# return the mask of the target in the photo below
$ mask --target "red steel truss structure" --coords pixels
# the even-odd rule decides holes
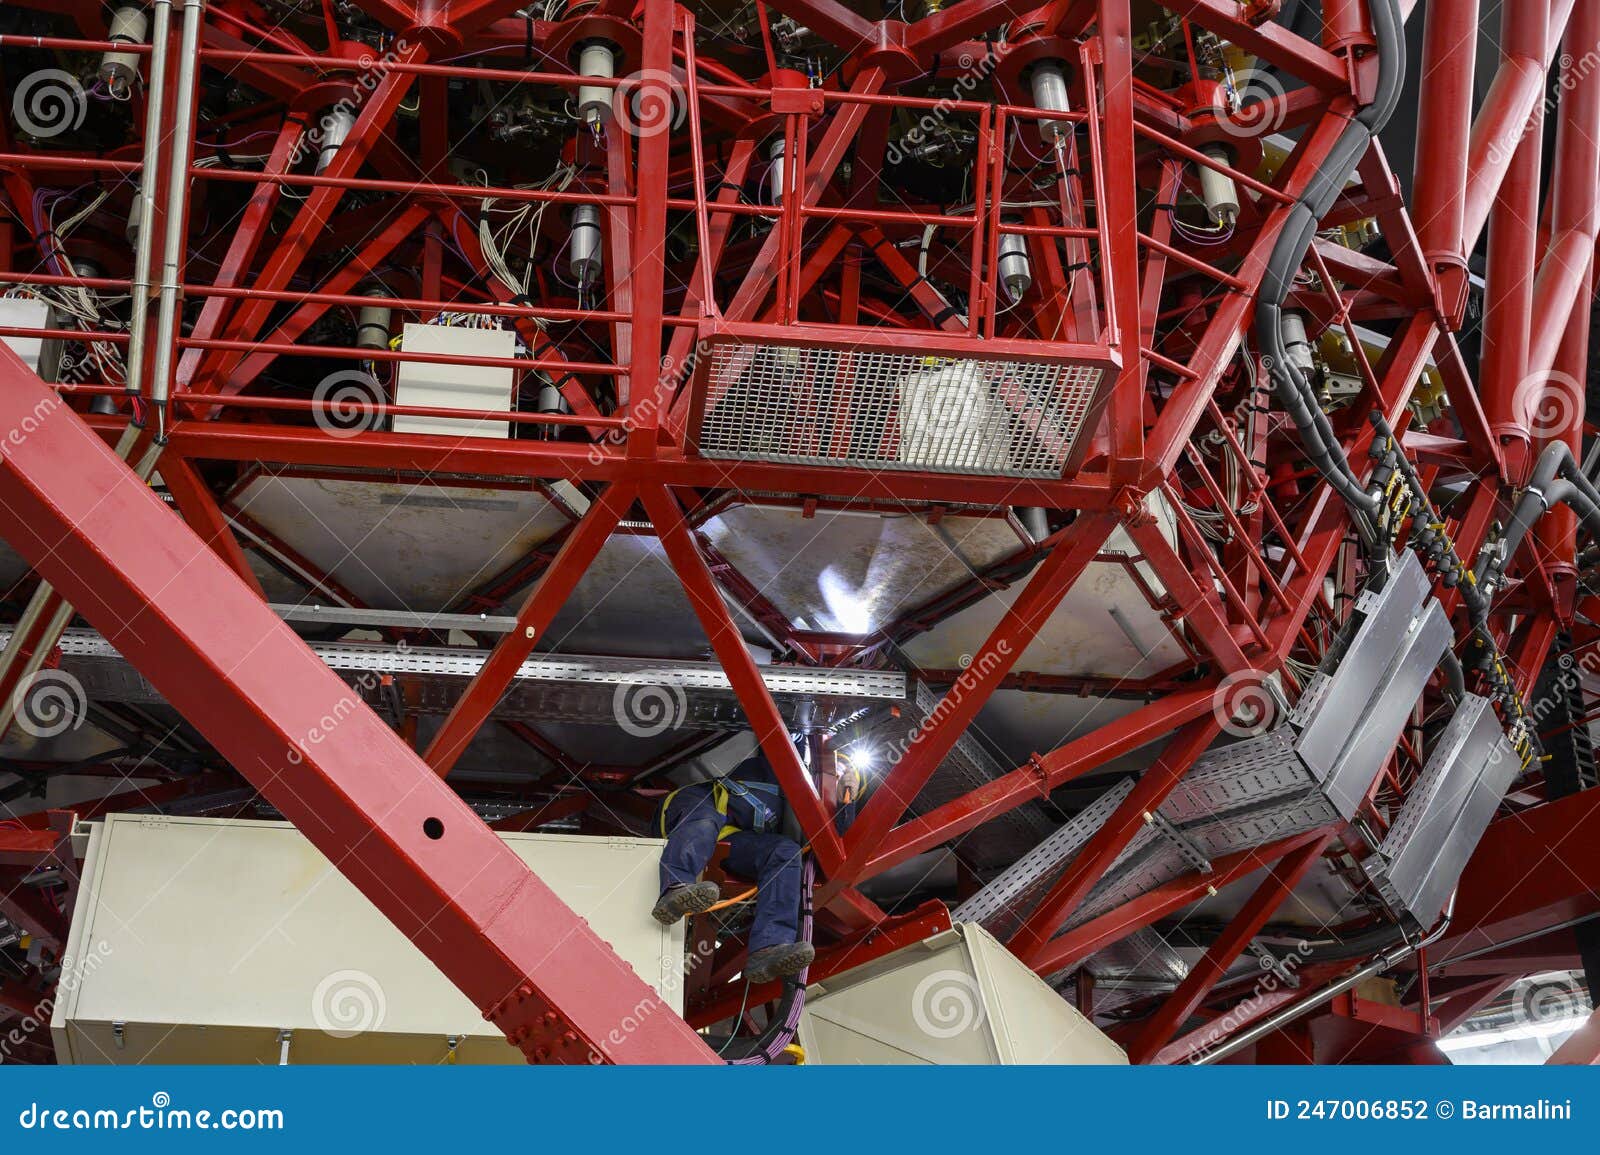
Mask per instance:
[[[522,0],[360,0],[299,6],[237,0],[155,4],[153,43],[112,43],[101,3],[22,0],[52,31],[4,34],[0,48],[47,61],[126,50],[146,75],[129,100],[134,143],[97,152],[7,129],[0,146],[0,282],[132,295],[145,323],[92,329],[97,373],[48,386],[0,351],[0,533],[35,571],[0,688],[8,701],[76,612],[107,639],[535,1061],[710,1062],[716,1057],[676,1014],[645,1015],[624,1038],[608,1028],[655,996],[462,803],[450,774],[607,540],[624,531],[656,535],[807,836],[818,869],[818,977],[948,926],[942,907],[889,916],[860,885],[1140,750],[1159,751],[1136,786],[1021,923],[1008,945],[1039,974],[1055,975],[1210,894],[1243,887],[1237,911],[1175,991],[1146,999],[1114,1033],[1136,1061],[1182,1062],[1341,976],[1350,962],[1309,964],[1292,990],[1244,1004],[1224,974],[1313,869],[1366,853],[1348,823],[1265,844],[1056,933],[1228,720],[1218,698],[1320,662],[1359,587],[1361,565],[1346,504],[1301,455],[1293,426],[1258,386],[1250,335],[1271,249],[1352,117],[1373,99],[1378,57],[1367,3],[1324,0],[1318,35],[1291,31],[1276,0],[1166,0],[1163,14],[1249,58],[1263,84],[1242,110],[1222,83],[1159,83],[1129,0],[893,5],[881,20],[837,0],[757,1],[759,35],[737,53],[699,32],[721,6],[633,0],[527,6]],[[1476,76],[1479,3],[1400,4],[1422,31],[1414,181],[1371,142],[1308,249],[1289,302],[1349,355],[1356,400],[1329,413],[1347,460],[1364,477],[1380,412],[1431,492],[1454,494],[1439,522],[1469,562],[1491,541],[1551,441],[1581,453],[1595,246],[1600,230],[1600,0],[1508,2],[1492,84]],[[365,709],[315,747],[296,742],[346,687],[266,605],[229,493],[258,462],[325,477],[490,478],[506,484],[576,486],[592,500],[560,535],[459,608],[475,610],[526,586],[516,617],[427,743]],[[1021,548],[1027,575],[970,667],[924,673],[943,698],[840,833],[740,632],[748,610],[809,666],[868,667],[993,585],[987,576],[866,636],[812,631],[778,611],[697,532],[709,516],[754,494],[809,509],[1047,511],[1046,532]],[[1572,924],[1600,911],[1594,790],[1559,797],[1538,769],[1520,779],[1464,876],[1450,929],[1396,972],[1414,979],[1392,1005],[1355,990],[1253,1044],[1256,1060],[1428,1059],[1432,1040],[1527,973],[1580,963]],[[1160,585],[1150,599],[1188,653],[1136,685],[1147,701],[957,798],[912,816],[907,809],[998,689],[1105,692],[1096,677],[1056,679],[1018,667],[1029,643],[1121,530]],[[906,453],[864,422],[870,364],[998,361],[1057,382],[1061,409],[1034,415],[1028,457],[971,468]],[[559,408],[427,411],[380,400],[384,413],[503,420],[520,435],[492,439],[330,426],[329,399],[275,384],[274,371],[311,356],[344,365],[489,363],[555,384]],[[1576,517],[1557,507],[1522,542],[1488,617],[1507,679],[1528,700],[1546,663],[1599,643]],[[555,144],[572,178],[557,188],[537,171],[487,187],[460,169],[449,92],[474,83],[607,100],[615,119]],[[586,294],[541,269],[523,294],[500,280],[461,210],[489,197],[564,220],[579,204],[599,210],[605,291]],[[500,360],[329,343],[319,321],[372,303],[367,284],[381,265],[407,269],[415,291],[383,302],[405,318],[455,311],[515,329],[527,354]],[[139,246],[94,248],[93,268],[63,264],[38,215],[41,190],[94,182],[125,217],[148,165],[160,172]],[[959,128],[971,168],[948,204],[884,197],[905,121]],[[39,812],[0,832],[12,874],[65,857],[61,813]],[[1199,247],[1177,210],[1209,171],[1234,183],[1238,218]],[[695,981],[688,1022],[720,1022],[742,1003],[735,955]],[[1363,813],[1379,827],[1420,770],[1422,752],[1401,741]],[[743,374],[763,357],[811,367],[783,407],[744,393]],[[782,20],[826,44],[827,74],[784,68],[772,31]],[[12,897],[3,913],[48,942],[63,940],[62,909]],[[1063,62],[1068,108],[1039,109],[1025,77],[1041,61]],[[1476,289],[1468,261],[1487,236],[1481,350],[1463,351]],[[1030,286],[1013,302],[1002,291],[1002,260],[1019,238],[1032,253]],[[222,74],[251,95],[219,120],[202,89]],[[614,76],[578,76],[581,45],[614,45]],[[1460,590],[1439,585],[1465,651],[1473,629]],[[0,333],[84,343],[88,325]],[[226,142],[249,137],[260,163],[229,163]],[[325,110],[343,104],[349,131],[327,143]],[[1384,240],[1375,250],[1340,240],[1365,223]],[[179,520],[135,470],[158,471]],[[761,428],[783,452],[751,451],[748,429]],[[1175,511],[1175,536],[1157,526],[1154,500]],[[166,231],[190,240],[158,259]],[[35,998],[12,982],[7,1006]]]

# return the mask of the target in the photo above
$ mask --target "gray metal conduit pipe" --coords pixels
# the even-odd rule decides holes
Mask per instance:
[[[1353,970],[1319,990],[1246,1028],[1212,1049],[1199,1053],[1191,1061],[1191,1065],[1209,1065],[1229,1057],[1324,1005],[1368,979],[1379,975],[1442,938],[1450,927],[1456,898],[1453,892],[1444,913],[1436,927],[1425,937],[1414,942],[1404,942],[1380,953],[1367,963]]]
[[[159,179],[159,151],[170,39],[169,30],[172,0],[153,0],[151,7],[151,44],[140,182],[135,203],[138,229],[130,291],[132,298],[126,359],[125,392],[137,395],[141,390],[147,322],[152,237],[151,221]],[[0,654],[0,680],[8,676],[28,638],[38,624],[55,592],[48,582],[40,582],[12,634],[12,641]],[[18,678],[19,687],[37,672],[71,619],[74,608],[64,604],[57,607]],[[131,423],[119,440],[115,452],[126,461],[140,436],[140,426]],[[15,694],[0,705],[0,736],[9,728],[16,709]]]

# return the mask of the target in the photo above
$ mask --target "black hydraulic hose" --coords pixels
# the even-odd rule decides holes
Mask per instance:
[[[1257,337],[1276,396],[1294,423],[1309,460],[1349,505],[1364,538],[1371,540],[1369,520],[1379,509],[1378,499],[1366,491],[1346,459],[1335,432],[1300,369],[1289,360],[1282,336],[1281,313],[1296,273],[1315,239],[1318,224],[1340,195],[1346,179],[1392,115],[1400,99],[1405,73],[1403,25],[1396,0],[1372,0],[1369,7],[1379,59],[1378,80],[1374,99],[1354,116],[1291,210],[1270,256],[1258,297],[1256,319]]]
[[[1600,541],[1600,491],[1573,456],[1567,443],[1557,441],[1549,444],[1541,453],[1532,476],[1513,512],[1502,541],[1498,557],[1479,559],[1478,582],[1488,594],[1497,586],[1509,561],[1535,523],[1550,509],[1564,503],[1578,515],[1592,536]]]

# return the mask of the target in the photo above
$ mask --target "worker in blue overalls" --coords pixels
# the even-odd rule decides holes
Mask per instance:
[[[659,829],[667,841],[660,863],[661,894],[651,914],[666,926],[689,914],[705,912],[720,900],[719,886],[699,879],[721,838],[729,843],[725,865],[730,872],[756,880],[758,888],[744,977],[753,984],[799,973],[813,962],[814,951],[810,943],[797,940],[802,882],[802,847],[781,832],[785,803],[768,758],[759,751],[722,778],[691,784],[669,793],[661,809]]]

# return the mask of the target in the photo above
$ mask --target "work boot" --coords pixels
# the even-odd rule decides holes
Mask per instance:
[[[662,894],[652,911],[652,916],[661,924],[670,926],[686,915],[704,912],[717,903],[720,898],[720,889],[716,883],[704,881],[688,884],[679,884],[671,886]]]
[[[750,984],[759,984],[796,974],[810,965],[816,955],[811,944],[804,942],[773,945],[762,949],[749,956],[745,968],[745,975]]]

